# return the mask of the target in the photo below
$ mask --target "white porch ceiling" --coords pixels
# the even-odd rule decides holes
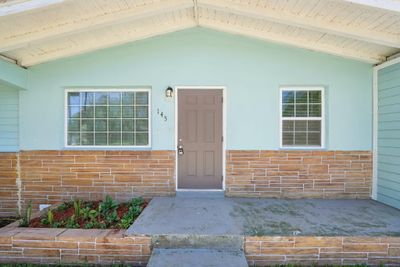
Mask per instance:
[[[400,51],[400,0],[111,0],[63,0],[47,5],[40,5],[36,8],[0,16],[0,54],[15,60],[22,66],[30,66],[53,60],[134,41],[183,29],[199,26],[247,36],[254,38],[281,43],[328,53],[372,63],[379,63]],[[42,0],[0,0],[0,9],[25,2]]]

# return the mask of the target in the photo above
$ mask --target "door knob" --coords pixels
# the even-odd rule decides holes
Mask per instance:
[[[183,155],[184,153],[183,145],[178,145],[178,155]]]

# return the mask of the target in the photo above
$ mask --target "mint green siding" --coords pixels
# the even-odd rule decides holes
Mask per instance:
[[[378,179],[377,196],[378,200],[384,203],[400,208],[400,63],[379,70],[378,75]]]
[[[0,85],[0,152],[18,151],[19,129],[19,103],[18,90],[8,88]]]
[[[326,148],[330,150],[370,150],[372,137],[372,66],[365,63],[312,51],[262,41],[200,28],[195,28],[86,54],[35,66],[28,69],[28,89],[20,93],[21,109],[21,149],[27,150],[40,149],[64,149],[64,89],[72,87],[150,87],[152,92],[152,149],[174,149],[175,113],[174,99],[166,99],[164,91],[169,86],[186,85],[218,85],[227,87],[227,133],[226,140],[228,149],[279,149],[279,87],[287,85],[323,85],[326,89]],[[157,108],[168,117],[167,122],[157,114]]]
[[[5,86],[13,88],[24,89],[27,87],[27,75],[28,71],[27,70],[12,63],[0,59],[0,86]]]

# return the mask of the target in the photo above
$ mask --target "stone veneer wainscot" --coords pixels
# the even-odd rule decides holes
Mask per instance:
[[[259,197],[282,198],[301,198],[364,199],[370,198],[372,184],[372,153],[368,151],[320,151],[288,150],[229,150],[227,154],[226,181],[226,195],[237,197]]]

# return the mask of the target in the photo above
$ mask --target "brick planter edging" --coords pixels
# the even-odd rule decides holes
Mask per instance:
[[[250,266],[267,266],[281,264],[293,264],[312,265],[316,264],[321,265],[341,265],[364,264],[375,266],[382,264],[386,266],[400,266],[400,237],[345,237],[341,236],[333,237],[275,236],[262,236],[260,237],[245,237],[245,251],[246,257]]]
[[[22,228],[9,226],[0,229],[0,263],[22,262],[27,263],[82,263],[107,265],[117,263],[131,264],[135,266],[145,266],[150,258],[152,248],[150,236],[125,236],[125,230],[104,230],[29,228]],[[382,264],[389,266],[400,266],[400,237],[364,237],[340,236],[320,237],[312,236],[308,237],[302,236],[265,236],[255,237],[245,236],[244,241],[245,255],[250,266],[268,266],[280,264],[324,265],[328,264],[335,265],[366,264],[375,266]]]
[[[146,266],[151,253],[151,237],[145,236],[125,236],[125,230],[73,229],[26,228],[12,227],[5,227],[0,229],[0,263],[11,263],[15,262],[32,263],[69,263],[108,264],[121,263],[132,264],[135,266]]]

